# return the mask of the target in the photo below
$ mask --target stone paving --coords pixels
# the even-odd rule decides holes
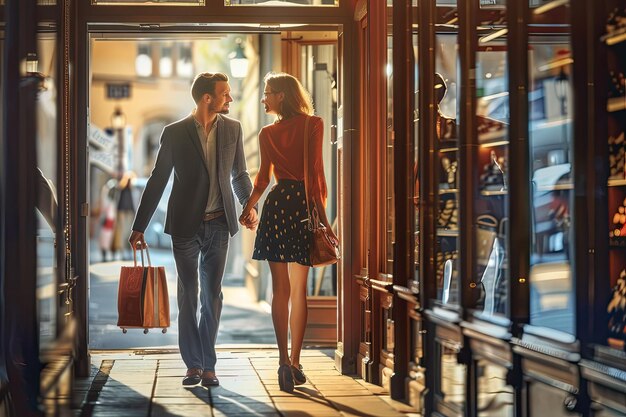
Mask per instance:
[[[308,379],[306,384],[297,387],[292,394],[280,391],[277,379],[278,351],[273,349],[235,348],[219,348],[216,372],[221,386],[208,389],[199,385],[191,388],[181,386],[182,377],[186,369],[178,353],[163,350],[145,351],[92,351],[92,372],[90,378],[76,381],[74,392],[76,404],[81,404],[78,417],[169,417],[173,416],[216,417],[228,416],[247,417],[333,417],[337,416],[406,417],[420,417],[415,410],[403,403],[391,400],[385,388],[370,384],[360,379],[342,375],[336,370],[332,350],[307,349],[303,351],[302,364]]]

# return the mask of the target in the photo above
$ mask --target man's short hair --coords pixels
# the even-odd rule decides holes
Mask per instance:
[[[215,92],[215,84],[220,81],[227,81],[229,80],[227,75],[219,72],[213,73],[205,72],[197,75],[192,83],[191,92],[192,97],[195,103],[199,102],[204,94],[208,94],[213,95]]]

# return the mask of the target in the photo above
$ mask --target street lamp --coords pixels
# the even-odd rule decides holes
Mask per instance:
[[[237,38],[236,41],[237,45],[235,50],[229,54],[230,61],[231,75],[235,78],[243,78],[247,75],[248,65],[248,60],[245,55],[244,50],[242,46],[242,42],[241,38]]]
[[[126,125],[126,117],[119,106],[117,106],[114,111],[111,117],[111,125],[116,133],[118,142],[118,160],[117,173],[120,178],[123,174],[125,170],[124,155],[125,152],[124,129]]]

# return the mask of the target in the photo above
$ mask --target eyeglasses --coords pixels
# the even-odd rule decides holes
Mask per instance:
[[[269,91],[271,92],[263,92],[264,99],[265,98],[266,98],[270,95],[274,94],[278,94],[280,92],[273,91]]]

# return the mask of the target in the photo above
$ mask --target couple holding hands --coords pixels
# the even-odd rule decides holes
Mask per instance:
[[[284,73],[271,73],[266,76],[262,103],[266,113],[276,116],[276,122],[262,128],[259,134],[261,164],[253,186],[247,171],[243,145],[243,132],[240,122],[226,116],[232,99],[227,75],[220,73],[201,73],[192,81],[191,94],[196,106],[189,116],[164,128],[155,164],[138,207],[129,241],[133,247],[145,247],[144,232],[156,208],[172,172],[174,181],[168,205],[165,232],[171,235],[173,253],[177,271],[177,298],[180,353],[187,369],[182,385],[219,386],[215,368],[217,358],[215,346],[222,306],[221,287],[230,237],[238,231],[238,222],[250,230],[257,230],[253,259],[269,261],[272,278],[272,316],[279,352],[278,379],[281,391],[292,392],[295,385],[303,384],[307,381],[299,362],[307,319],[306,282],[311,262],[309,254],[312,236],[308,226],[307,194],[317,208],[325,208],[327,193],[322,157],[323,120],[313,114],[313,105],[309,94],[295,77]],[[257,203],[270,182],[272,173],[277,181],[266,199],[259,219]],[[335,240],[324,209],[319,209],[320,220]],[[236,218],[235,195],[243,208],[241,216]],[[304,127],[307,126],[309,149],[305,154]],[[304,155],[308,157],[309,173],[304,172]],[[287,351],[289,330],[291,330],[291,352]],[[200,320],[197,319],[198,298],[200,302]]]

